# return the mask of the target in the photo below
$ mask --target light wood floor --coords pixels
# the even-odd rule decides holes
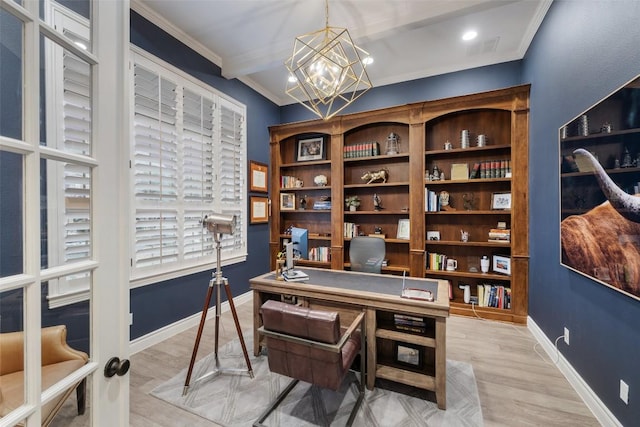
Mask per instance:
[[[448,319],[447,330],[447,358],[472,364],[477,382],[485,426],[600,426],[597,421],[560,372],[548,358],[542,349],[538,350],[542,357],[534,351],[535,340],[526,327],[463,317],[453,316]],[[197,330],[195,327],[132,356],[130,376],[130,425],[136,427],[171,427],[182,426],[209,427],[217,425],[197,416],[181,410],[149,395],[150,391],[188,366]],[[198,360],[213,351],[214,319],[206,322],[198,354]],[[231,313],[224,313],[221,318],[220,346],[237,337]],[[243,330],[250,330],[252,326],[252,302],[237,305],[238,315]],[[77,417],[71,424],[80,426]]]

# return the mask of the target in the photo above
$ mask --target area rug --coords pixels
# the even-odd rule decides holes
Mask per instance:
[[[186,373],[186,368],[173,378],[152,390],[151,395],[218,424],[230,427],[251,426],[264,410],[290,382],[290,378],[269,372],[267,356],[250,357],[254,375],[253,380],[247,375],[227,373],[195,381],[203,375],[214,371],[215,359],[212,353],[195,364],[187,396],[182,396]],[[483,420],[474,373],[470,364],[447,359],[447,410],[438,410],[433,393],[432,401],[383,388],[383,384],[365,392],[365,397],[353,426],[441,426],[445,427],[482,426]],[[355,383],[346,381],[338,392],[321,389],[300,381],[287,397],[265,422],[267,426],[288,427],[345,425],[356,398],[357,391]],[[218,349],[221,368],[247,369],[238,339]],[[251,333],[245,333],[247,348],[252,353]]]

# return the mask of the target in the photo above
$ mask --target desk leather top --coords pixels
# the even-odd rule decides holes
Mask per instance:
[[[296,267],[296,270],[300,270],[309,275],[309,280],[302,282],[296,282],[301,284],[308,283],[317,286],[322,286],[338,288],[343,288],[356,291],[364,291],[396,296],[400,296],[403,288],[403,277],[394,275],[365,273],[357,273],[337,270]],[[411,277],[404,277],[404,283],[405,288],[416,288],[426,290],[430,290],[433,294],[436,301],[438,296],[438,281],[434,280]],[[270,273],[263,278],[275,281],[275,273]]]

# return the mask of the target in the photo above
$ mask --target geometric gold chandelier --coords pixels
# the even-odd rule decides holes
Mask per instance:
[[[324,29],[309,33],[296,37],[292,56],[284,63],[290,73],[286,88],[286,93],[317,115],[324,119],[329,119],[341,111],[372,87],[365,66],[372,62],[368,53],[354,44],[346,28],[329,27],[329,19],[328,0],[325,0],[326,21]]]

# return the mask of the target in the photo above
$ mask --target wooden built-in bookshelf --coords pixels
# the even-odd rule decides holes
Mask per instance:
[[[529,86],[523,85],[500,90],[340,116],[325,121],[318,120],[270,126],[271,187],[272,211],[270,222],[270,255],[273,268],[287,230],[291,225],[310,230],[309,247],[330,246],[331,260],[323,263],[301,260],[300,264],[337,269],[349,269],[349,239],[343,235],[343,223],[357,223],[361,234],[370,235],[378,227],[385,236],[388,266],[383,268],[384,273],[448,279],[451,284],[451,312],[525,324],[527,313],[528,260],[528,144]],[[460,285],[471,286],[471,296],[477,296],[478,285],[487,284],[511,288],[510,308],[480,307],[465,303]],[[472,179],[451,180],[452,164],[466,164],[471,172],[473,165],[493,160],[495,165],[509,166],[511,173]],[[321,135],[326,140],[322,159],[296,162],[298,141]],[[511,275],[480,272],[479,260],[484,254],[490,258],[494,255],[507,256],[511,261]],[[449,193],[451,210],[425,211],[425,191]],[[456,271],[434,270],[427,262],[432,251],[457,259],[458,267]],[[296,205],[302,196],[306,201],[306,209],[282,211],[279,204],[280,192],[296,194]],[[362,151],[360,157],[345,157],[344,146],[377,143],[378,155],[367,155],[369,151]],[[512,235],[509,241],[489,243],[488,232],[504,222]],[[507,210],[492,209],[492,196],[505,193],[511,194],[511,208]],[[367,183],[361,179],[365,172],[388,171],[388,181]],[[387,139],[392,132],[399,136],[398,153],[385,155]],[[281,188],[279,178],[292,175],[303,183],[299,188]],[[410,234],[408,239],[397,239],[399,219],[409,219]],[[356,195],[361,203],[354,213],[344,206],[345,197]],[[313,210],[313,203],[321,199],[331,199],[331,209]],[[445,180],[430,181],[428,176],[435,166],[445,174]],[[470,131],[469,148],[461,148],[461,130]],[[329,179],[325,186],[315,186],[313,178],[323,174]],[[427,230],[440,232],[440,240],[426,240]],[[486,146],[476,146],[477,134],[486,135]],[[468,231],[470,235],[468,242],[461,242],[460,230]],[[375,210],[374,195],[379,196],[381,209]],[[471,195],[474,201],[466,205],[463,199]],[[453,146],[445,150],[447,141]]]

